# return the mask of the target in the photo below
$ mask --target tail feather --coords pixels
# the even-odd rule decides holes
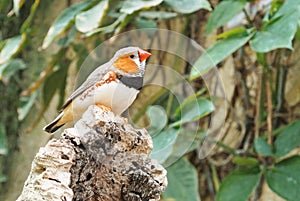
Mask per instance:
[[[57,130],[64,125],[64,123],[62,124],[58,124],[61,119],[63,116],[63,111],[60,115],[49,124],[43,128],[43,130],[49,133],[53,133]]]

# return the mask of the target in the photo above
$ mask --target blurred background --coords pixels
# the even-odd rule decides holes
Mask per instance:
[[[125,115],[136,128],[146,127],[153,138],[154,148],[151,156],[167,168],[169,185],[161,200],[191,201],[204,200],[232,201],[255,200],[266,201],[299,200],[300,168],[299,146],[300,142],[300,66],[299,62],[300,54],[300,0],[294,0],[127,0],[123,1],[109,0],[92,0],[88,1],[74,0],[0,0],[0,7],[0,170],[0,200],[8,201],[16,200],[20,193],[30,170],[32,161],[39,148],[45,145],[52,137],[59,137],[63,129],[53,136],[47,134],[41,129],[56,116],[59,109],[66,99],[94,68],[110,59],[121,46],[134,44],[151,51],[152,55],[148,62],[150,66],[167,66],[171,71],[156,67],[147,70],[146,84],[136,101]],[[169,81],[175,80],[176,74],[183,85],[176,88],[176,95],[170,88]],[[190,86],[193,93],[187,92]]]

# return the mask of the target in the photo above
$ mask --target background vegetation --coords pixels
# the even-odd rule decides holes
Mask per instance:
[[[275,0],[271,1],[231,0],[218,1],[214,0],[163,0],[111,1],[105,0],[77,1],[1,0],[0,5],[0,19],[1,23],[0,42],[0,92],[1,96],[0,137],[0,200],[15,200],[20,192],[29,171],[32,159],[38,148],[44,145],[50,137],[41,132],[41,127],[52,118],[67,96],[71,93],[77,71],[89,53],[102,42],[114,35],[137,28],[163,28],[176,31],[191,38],[207,48],[207,53],[197,59],[193,67],[163,52],[157,52],[151,59],[159,64],[170,66],[186,77],[197,92],[195,103],[186,98],[181,106],[167,90],[146,88],[140,97],[144,103],[138,100],[132,110],[133,120],[141,126],[147,125],[154,139],[155,153],[162,164],[168,164],[168,160],[178,158],[178,152],[186,152],[184,157],[167,167],[169,184],[162,200],[209,200],[229,201],[256,200],[297,200],[300,196],[299,186],[300,180],[300,160],[298,147],[300,143],[300,120],[299,42],[300,0]],[[215,117],[210,115],[217,106],[215,101],[213,105],[201,76],[210,70],[216,64],[224,83],[227,105],[221,105],[227,112],[226,122],[222,124],[221,139],[217,141],[209,136],[205,139],[217,145],[207,158],[202,159],[199,150],[209,124]],[[197,122],[202,119],[196,138],[189,136],[189,127],[183,125],[180,131],[179,126],[188,122]],[[186,151],[181,145],[190,140],[194,144]],[[179,114],[184,108],[188,111],[183,123]],[[201,110],[195,113],[195,106],[200,106]],[[207,61],[207,55],[211,58],[214,65]],[[163,107],[168,113],[161,112]]]

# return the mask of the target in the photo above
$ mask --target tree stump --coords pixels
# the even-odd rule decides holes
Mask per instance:
[[[60,200],[66,201],[73,200],[102,201],[128,200],[132,201],[145,200],[159,200],[161,194],[165,189],[167,185],[166,170],[154,160],[149,159],[149,155],[153,147],[151,138],[145,129],[134,129],[131,125],[127,123],[127,119],[115,115],[109,111],[105,111],[96,106],[90,106],[79,121],[75,124],[74,128],[65,129],[60,138],[49,141],[46,146],[40,149],[32,163],[31,171],[26,181],[22,192],[17,201],[30,201],[34,200],[53,201]]]

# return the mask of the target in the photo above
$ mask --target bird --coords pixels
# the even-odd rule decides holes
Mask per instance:
[[[58,116],[50,123],[43,128],[43,130],[49,133],[53,133],[67,123],[78,120],[90,105],[98,105],[98,106],[111,111],[116,115],[120,115],[133,103],[142,87],[146,63],[146,59],[152,54],[138,47],[130,47],[132,46],[119,49],[109,61],[96,68],[78,88],[71,94],[62,107]]]

